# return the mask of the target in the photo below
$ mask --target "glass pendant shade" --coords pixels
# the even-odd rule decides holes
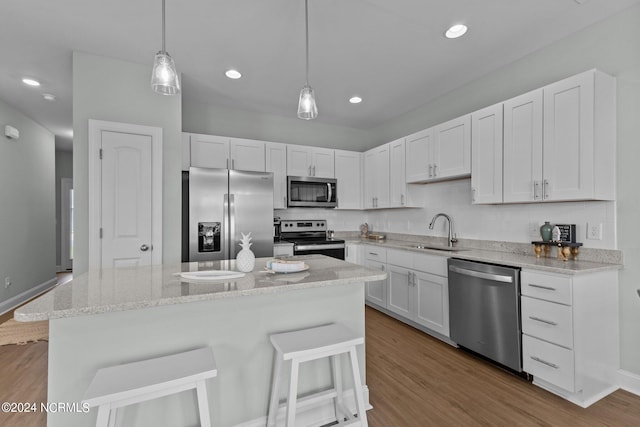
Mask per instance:
[[[301,119],[309,120],[314,119],[318,116],[318,112],[316,104],[314,90],[306,83],[300,93],[297,117]]]
[[[151,88],[157,93],[165,95],[174,95],[180,93],[180,84],[178,75],[173,58],[166,51],[160,51],[155,56],[151,79]]]

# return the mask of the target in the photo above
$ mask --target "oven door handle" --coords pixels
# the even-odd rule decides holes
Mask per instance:
[[[336,249],[344,249],[346,245],[342,244],[332,244],[318,245],[311,244],[307,245],[295,245],[294,248],[295,251],[304,251],[315,250]]]

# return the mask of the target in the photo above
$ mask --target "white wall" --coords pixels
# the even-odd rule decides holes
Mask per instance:
[[[55,262],[56,246],[55,229],[54,134],[0,100],[0,127],[2,131],[0,138],[0,303],[29,290],[34,287],[55,278]],[[19,130],[21,137],[17,140],[10,140],[4,137],[4,125],[11,125]],[[12,284],[9,288],[5,289],[5,277],[10,277]]]
[[[75,207],[74,230],[75,246],[74,273],[78,274],[87,271],[88,264],[88,120],[93,119],[138,124],[163,128],[163,262],[180,262],[181,222],[181,97],[160,95],[153,92],[150,87],[151,60],[148,65],[140,65],[114,59],[74,52],[73,59],[73,122],[74,130],[73,153],[73,167]]]

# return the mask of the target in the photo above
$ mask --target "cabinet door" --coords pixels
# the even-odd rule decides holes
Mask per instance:
[[[402,267],[387,264],[388,282],[387,308],[391,311],[411,320],[413,311],[412,306],[414,293],[412,284],[410,280],[410,270]]]
[[[376,148],[375,161],[375,168],[372,172],[374,176],[375,194],[375,208],[384,208],[389,207],[389,188],[390,184],[389,163],[389,144],[384,145]]]
[[[425,130],[415,133],[405,138],[406,160],[406,183],[424,182],[432,178],[432,167],[428,168],[431,160],[434,142],[433,127]]]
[[[229,138],[209,135],[191,134],[190,139],[190,150],[191,166],[199,167],[225,169],[229,167]]]
[[[362,265],[364,264],[362,259],[363,247],[362,245],[355,243],[345,243],[345,261],[355,264]]]
[[[503,169],[503,104],[501,103],[472,113],[472,156],[471,180],[472,192],[472,203],[480,204],[502,203],[503,179],[502,175]]]
[[[312,176],[311,161],[312,161],[311,148],[307,146],[293,145],[289,144],[287,147],[287,175],[294,176]]]
[[[366,301],[384,308],[387,308],[387,279],[377,281],[367,282],[365,286],[365,299]],[[369,260],[365,260],[365,265],[366,267],[378,270],[385,271],[385,264],[377,261]]]
[[[594,71],[577,75],[545,87],[544,92],[544,102],[543,169],[543,198],[548,201],[593,198],[594,175]]]
[[[405,139],[402,138],[389,143],[389,206],[394,207],[401,207],[407,204],[406,196],[407,188],[405,173],[405,165],[406,161],[405,152]]]
[[[286,200],[287,194],[287,179],[286,170],[287,148],[286,144],[281,143],[267,142],[265,145],[265,154],[266,172],[273,172],[274,182],[274,209],[285,209],[287,206]]]
[[[433,168],[433,174],[435,179],[469,176],[471,171],[471,118],[469,114],[465,116],[446,122],[435,127],[434,134],[435,142]]]
[[[365,177],[363,185],[364,189],[364,209],[370,209],[375,207],[376,188],[376,184],[375,180],[376,174],[375,170],[377,166],[376,163],[376,150],[372,149],[364,153],[364,177]]]
[[[231,138],[230,143],[230,149],[231,165],[230,169],[246,171],[265,172],[265,142],[261,141],[236,138]]]
[[[503,142],[504,146],[503,173],[503,199],[504,203],[515,202],[525,202],[537,200],[542,200],[542,128],[543,124],[542,109],[542,90],[540,89],[516,97],[504,103],[504,135]]]
[[[362,153],[342,150],[335,150],[335,177],[337,180],[337,193],[338,209],[361,209],[363,197],[362,186]]]
[[[415,315],[414,320],[418,323],[449,338],[449,312],[448,289],[448,281],[446,277],[420,272],[414,272],[415,287],[415,295],[414,299],[416,303]]]
[[[314,177],[329,178],[335,178],[334,153],[334,149],[313,148],[311,155],[312,155],[311,163],[312,169],[312,174]]]

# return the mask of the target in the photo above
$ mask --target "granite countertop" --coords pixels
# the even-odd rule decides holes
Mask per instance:
[[[150,266],[131,268],[96,270],[74,277],[72,281],[59,286],[15,311],[14,316],[16,320],[26,322],[131,310],[167,305],[226,298],[234,298],[261,294],[280,293],[309,288],[343,285],[384,279],[387,273],[320,255],[290,257],[302,260],[309,266],[308,270],[287,274],[275,274],[262,271],[267,261],[274,258],[257,258],[254,270],[241,278],[204,282],[186,282],[176,274],[182,272],[216,270],[235,270],[235,260]]]
[[[357,243],[428,254],[443,256],[449,258],[453,258],[492,263],[516,267],[533,269],[547,272],[572,275],[593,273],[600,271],[616,270],[624,268],[621,262],[597,262],[578,259],[565,261],[559,260],[554,256],[536,258],[530,245],[502,243],[501,245],[494,245],[491,249],[467,247],[460,245],[461,250],[451,251],[432,249],[419,249],[410,247],[422,242],[418,242],[401,239],[372,240],[363,238],[349,238],[346,243]],[[504,250],[495,250],[497,248]]]

